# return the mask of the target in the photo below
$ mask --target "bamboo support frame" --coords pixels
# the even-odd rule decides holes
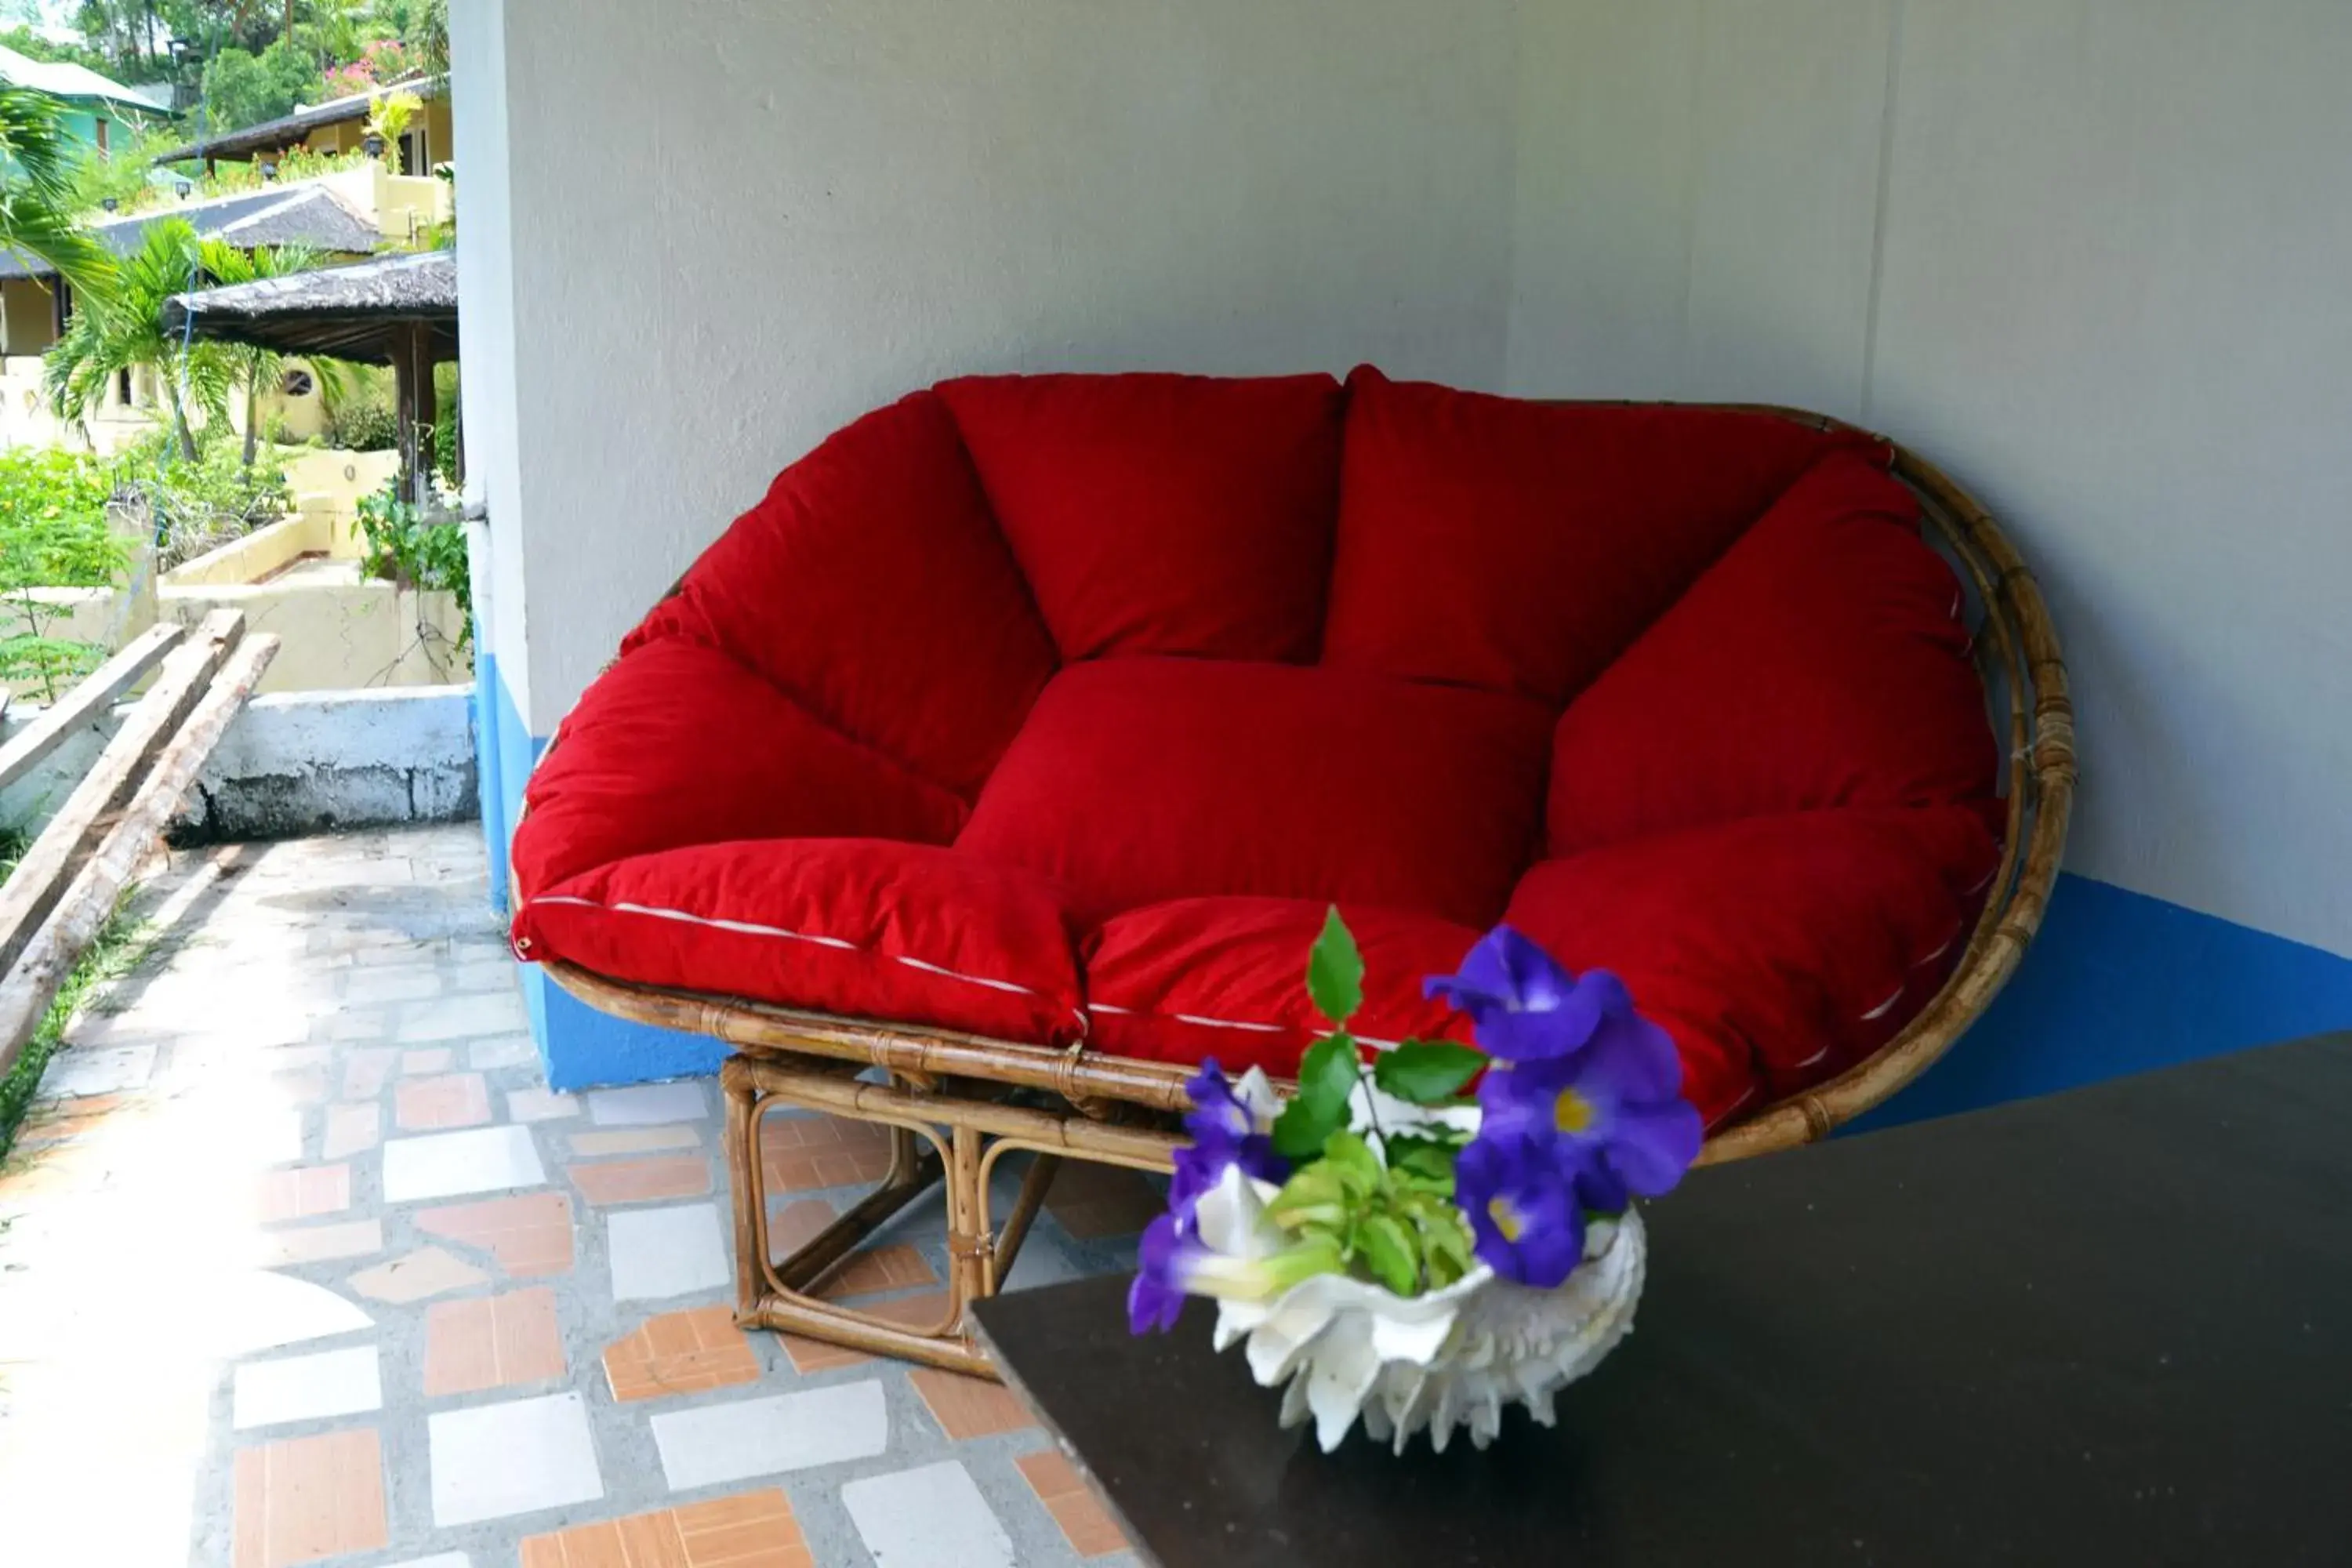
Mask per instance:
[[[623,1018],[720,1038],[737,1049],[720,1075],[728,1100],[727,1143],[737,1215],[738,1321],[981,1375],[996,1374],[965,1320],[968,1306],[999,1288],[1061,1161],[1071,1158],[1163,1173],[1182,1139],[1169,1129],[1185,1106],[1188,1067],[814,1014],[768,1004],[619,982],[551,958],[548,976],[585,1003]],[[1936,995],[1886,1047],[1831,1079],[1716,1131],[1701,1151],[1702,1164],[1748,1157],[1813,1142],[1895,1093],[1941,1056],[2005,986],[2041,926],[2063,847],[2076,777],[2073,712],[2060,643],[2035,579],[1988,511],[1933,463],[1891,442],[1893,472],[1920,498],[1923,520],[1956,557],[1984,613],[1979,644],[2006,689],[2008,826],[2003,858],[1961,957]],[[787,1258],[771,1263],[757,1124],[771,1101],[891,1127],[894,1169],[877,1192]],[[950,1249],[950,1309],[940,1322],[922,1331],[805,1294],[889,1216],[940,1179],[946,1182]],[[987,1183],[999,1157],[1017,1151],[1035,1157],[1003,1231],[991,1231]],[[1827,431],[1855,428],[1824,416],[1768,405],[1710,405],[1790,418]],[[864,1082],[856,1073],[883,1068],[888,1083]]]

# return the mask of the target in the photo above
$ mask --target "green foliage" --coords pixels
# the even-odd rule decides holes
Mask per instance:
[[[461,488],[459,467],[460,439],[460,386],[459,367],[455,362],[445,361],[434,366],[437,422],[431,428],[435,471],[446,489],[455,495]]]
[[[112,487],[95,458],[60,448],[19,448],[0,452],[0,685],[34,689],[50,700],[104,658],[104,647],[51,635],[68,609],[44,603],[34,590],[48,587],[102,587],[118,581],[129,564],[128,543],[109,530],[105,508]]]
[[[1446,1104],[1461,1092],[1486,1064],[1486,1056],[1476,1048],[1449,1041],[1407,1040],[1375,1058],[1373,1078],[1378,1088],[1391,1096],[1415,1105],[1432,1107]]]
[[[389,450],[398,446],[397,416],[390,403],[373,393],[364,393],[337,403],[327,414],[324,426],[328,446],[354,452]]]
[[[1328,910],[1324,928],[1310,951],[1307,984],[1311,1001],[1336,1026],[1343,1026],[1361,1004],[1364,966],[1357,943],[1335,905]]]
[[[0,84],[0,247],[47,261],[87,302],[102,303],[112,294],[116,268],[110,254],[74,222],[74,180],[79,156],[77,144],[62,131],[56,103],[46,95]]]
[[[1341,1129],[1328,1135],[1319,1157],[1298,1167],[1267,1207],[1268,1218],[1301,1244],[1328,1250],[1337,1269],[1362,1272],[1401,1296],[1444,1289],[1463,1278],[1473,1268],[1473,1237],[1454,1204],[1450,1167],[1441,1182],[1399,1163],[1385,1164],[1360,1135]]]
[[[223,426],[209,426],[198,437],[196,458],[189,461],[167,433],[158,432],[128,448],[115,460],[117,494],[143,501],[152,521],[159,571],[173,568],[223,543],[284,518],[292,509],[292,496],[284,468],[273,453],[261,452],[248,464]]]
[[[171,199],[166,189],[151,182],[155,156],[185,141],[183,132],[166,123],[135,130],[126,138],[119,128],[109,153],[84,147],[71,174],[68,211],[80,215],[85,221],[97,221],[137,212]],[[104,202],[110,198],[118,204],[113,213],[104,211]]]
[[[1312,1158],[1349,1120],[1349,1097],[1361,1074],[1356,1043],[1343,1029],[1321,1038],[1309,1047],[1301,1061],[1297,1091],[1276,1120],[1271,1134],[1276,1151],[1290,1159]]]
[[[190,288],[201,269],[202,247],[192,226],[176,217],[150,225],[141,249],[121,259],[116,268],[112,298],[75,311],[65,332],[44,357],[44,380],[58,416],[79,421],[106,395],[120,370],[152,366],[166,393],[173,436],[185,460],[198,458],[191,407],[215,421],[224,420],[237,373],[237,357],[225,345],[208,342],[188,343],[162,327],[162,311],[169,298]]]
[[[423,109],[423,101],[414,91],[402,90],[376,95],[372,101],[372,111],[365,126],[366,132],[383,138],[385,156],[394,174],[424,174],[424,170],[407,170],[403,167],[400,139],[413,120]]]
[[[300,102],[322,100],[328,96],[322,69],[317,58],[283,37],[272,40],[257,54],[236,46],[220,50],[205,65],[202,79],[202,93],[211,130],[215,133],[245,128],[290,114]]]
[[[47,1063],[60,1047],[67,1028],[100,988],[131,972],[146,952],[153,935],[148,926],[127,912],[131,892],[127,892],[70,973],[22,1054],[0,1080],[0,1162],[6,1158]],[[20,835],[0,843],[0,879],[4,879],[25,846]]]
[[[469,566],[463,524],[453,519],[433,519],[398,494],[396,482],[379,493],[362,498],[357,504],[358,521],[367,547],[362,568],[369,575],[423,589],[449,591],[455,596],[465,626],[457,644],[461,649],[470,642],[472,620]]]
[[[1440,1289],[1464,1278],[1474,1267],[1473,1237],[1454,1201],[1456,1156],[1467,1136],[1433,1119],[1391,1133],[1371,1121],[1376,1144],[1351,1129],[1351,1101],[1366,1073],[1356,1041],[1344,1026],[1362,1002],[1363,961],[1352,934],[1334,907],[1310,953],[1306,984],[1316,1006],[1338,1026],[1308,1049],[1300,1065],[1297,1090],[1275,1121],[1271,1135],[1276,1152],[1298,1163],[1266,1213],[1292,1239],[1286,1253],[1325,1258],[1328,1268],[1371,1279],[1402,1296]],[[1408,1040],[1373,1058],[1371,1084],[1396,1099],[1424,1109],[1451,1106],[1486,1063],[1485,1053],[1453,1042]]]

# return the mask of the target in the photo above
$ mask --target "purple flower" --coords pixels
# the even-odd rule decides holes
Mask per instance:
[[[1213,1058],[1186,1086],[1194,1108],[1183,1119],[1193,1142],[1173,1154],[1174,1173],[1170,1190],[1170,1207],[1178,1216],[1188,1217],[1200,1196],[1214,1185],[1224,1169],[1236,1163],[1250,1176],[1279,1184],[1289,1175],[1289,1164],[1274,1151],[1270,1134],[1271,1094],[1268,1090],[1266,1109],[1261,1110],[1237,1097]]]
[[[1560,1285],[1583,1258],[1585,1205],[1580,1201],[1573,1150],[1556,1140],[1541,1140],[1516,1132],[1498,1136],[1484,1133],[1461,1151],[1456,1165],[1456,1202],[1471,1223],[1475,1254],[1503,1277],[1541,1289]]]
[[[1607,971],[1594,970],[1579,978],[1561,966],[1533,941],[1507,925],[1498,925],[1468,952],[1457,974],[1425,978],[1424,995],[1444,998],[1455,1009],[1471,1015],[1478,1044],[1491,1056],[1508,1062],[1544,1059],[1569,1055],[1583,1047],[1609,1015],[1620,1009],[1630,1015],[1631,1004],[1621,983]]]
[[[1179,1318],[1187,1293],[1181,1282],[1181,1267],[1187,1248],[1178,1216],[1173,1213],[1158,1215],[1146,1229],[1140,1240],[1138,1268],[1128,1299],[1131,1333],[1139,1335],[1156,1330],[1164,1332],[1172,1329]]]
[[[1587,1207],[1606,1212],[1622,1210],[1628,1193],[1654,1197],[1672,1189],[1698,1152],[1704,1132],[1698,1111],[1681,1096],[1681,1063],[1666,1032],[1637,1015],[1626,998],[1607,1007],[1583,1048],[1571,1055],[1521,1061],[1488,1071],[1478,1089],[1486,1133],[1558,1142],[1571,1149],[1570,1163],[1590,1172],[1582,1183]],[[1624,998],[1622,987],[1598,970],[1585,976],[1609,978],[1618,998]]]

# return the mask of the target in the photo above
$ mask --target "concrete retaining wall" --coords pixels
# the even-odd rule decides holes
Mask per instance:
[[[470,687],[445,686],[340,692],[291,692],[257,696],[230,727],[171,832],[174,843],[210,842],[291,837],[353,827],[470,820],[478,815]],[[94,759],[125,710],[119,709],[67,742],[32,775],[0,795],[0,826],[32,827],[46,820]],[[11,709],[5,724],[9,734],[31,720],[33,709]]]

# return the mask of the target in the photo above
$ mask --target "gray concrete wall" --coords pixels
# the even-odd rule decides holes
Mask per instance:
[[[211,842],[291,837],[348,828],[470,820],[478,815],[470,686],[444,686],[332,692],[291,692],[257,697],[230,727],[171,832],[174,842]],[[118,709],[65,742],[35,773],[0,795],[0,825],[32,827],[46,820],[96,757],[124,710]],[[6,718],[8,734],[31,720],[34,710],[15,707]]]

